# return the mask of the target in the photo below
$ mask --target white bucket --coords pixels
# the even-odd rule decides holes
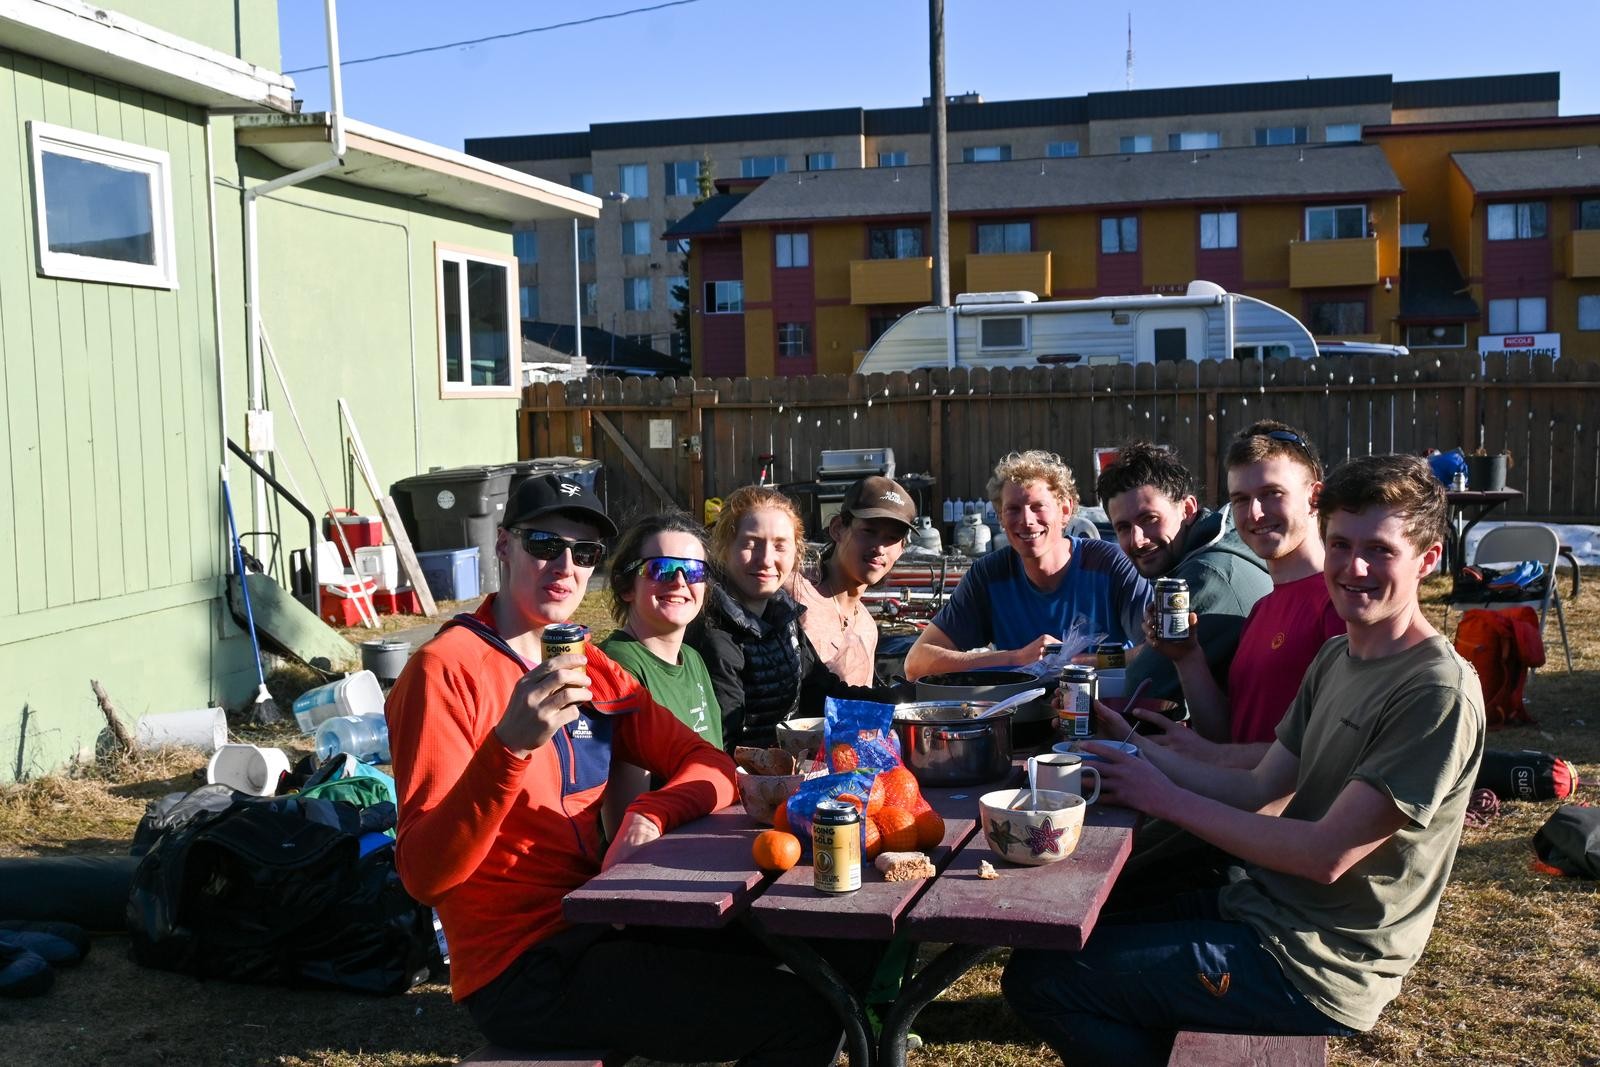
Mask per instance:
[[[207,783],[222,783],[242,792],[258,796],[269,796],[274,794],[281,775],[290,769],[289,757],[279,748],[264,748],[249,744],[223,744],[213,755],[207,767]]]
[[[210,754],[227,743],[227,722],[223,708],[205,708],[192,710],[147,715],[138,722],[135,731],[136,742],[143,747],[185,746],[198,748]]]
[[[307,691],[294,701],[292,708],[299,729],[306,734],[312,734],[321,723],[332,717],[384,713],[384,696],[376,675],[371,670],[360,670],[336,681]]]

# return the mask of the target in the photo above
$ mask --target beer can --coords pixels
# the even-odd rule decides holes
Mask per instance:
[[[829,893],[848,893],[861,887],[862,844],[861,812],[853,805],[845,801],[829,800],[818,803],[813,819],[813,836],[814,886],[818,891]]]
[[[541,634],[541,642],[546,660],[562,655],[576,653],[581,655],[585,654],[590,630],[581,624],[573,623],[558,623],[545,626]]]
[[[1113,641],[1099,643],[1095,648],[1096,666],[1101,670],[1123,669],[1126,665],[1126,649],[1121,643]]]
[[[1088,739],[1093,735],[1093,702],[1098,699],[1098,671],[1092,666],[1071,664],[1061,669],[1053,704],[1056,714],[1056,731],[1064,740]]]
[[[1159,618],[1158,637],[1163,640],[1186,640],[1189,636],[1189,621],[1190,603],[1187,583],[1183,578],[1159,578],[1155,584],[1155,595]]]

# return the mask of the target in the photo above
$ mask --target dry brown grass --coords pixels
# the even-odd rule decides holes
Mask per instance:
[[[1531,837],[1557,803],[1516,804],[1488,827],[1468,830],[1426,954],[1373,1033],[1330,1043],[1332,1063],[1364,1067],[1395,1063],[1600,1065],[1600,885],[1532,872]],[[82,968],[64,973],[48,997],[7,1004],[5,1064],[270,1065],[277,1067],[424,1067],[452,1063],[480,1041],[443,986],[429,984],[400,997],[377,999],[340,993],[233,986],[137,968],[127,960],[125,937],[103,935]],[[189,753],[60,775],[0,791],[0,856],[123,851],[148,798],[192,786],[199,757]],[[1491,734],[1494,749],[1538,748],[1571,758],[1586,783],[1579,799],[1600,799],[1591,783],[1600,772],[1600,597],[1591,592],[1568,609],[1576,673],[1557,667],[1539,674],[1530,704],[1539,724]],[[997,986],[1003,955],[974,969],[919,1018],[917,1028],[929,1045],[911,1057],[916,1067],[1038,1067],[1056,1062],[1005,1010]],[[600,593],[588,596],[580,618],[600,635],[612,628]],[[235,729],[246,740],[305,747],[294,732]],[[1442,586],[1429,587],[1435,613]]]

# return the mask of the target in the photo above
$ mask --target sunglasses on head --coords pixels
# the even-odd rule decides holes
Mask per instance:
[[[676,576],[681,574],[687,584],[699,584],[706,580],[707,566],[705,561],[700,559],[665,556],[641,558],[630,565],[628,570],[642,575],[652,581],[662,583],[670,582]]]
[[[597,541],[572,540],[550,532],[531,529],[512,529],[512,533],[518,537],[526,551],[535,559],[546,562],[555,560],[564,552],[570,549],[574,564],[581,567],[590,568],[597,566],[605,556],[605,546]]]

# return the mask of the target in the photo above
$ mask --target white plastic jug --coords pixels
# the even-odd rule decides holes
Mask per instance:
[[[317,728],[315,742],[316,754],[319,762],[327,760],[340,753],[347,753],[366,763],[390,763],[390,754],[386,720],[382,714],[337,717],[326,720]]]
[[[321,723],[333,717],[370,714],[382,714],[384,707],[384,695],[376,674],[369,670],[361,670],[331,683],[309,690],[294,701],[292,708],[299,729],[306,734],[313,734]]]

